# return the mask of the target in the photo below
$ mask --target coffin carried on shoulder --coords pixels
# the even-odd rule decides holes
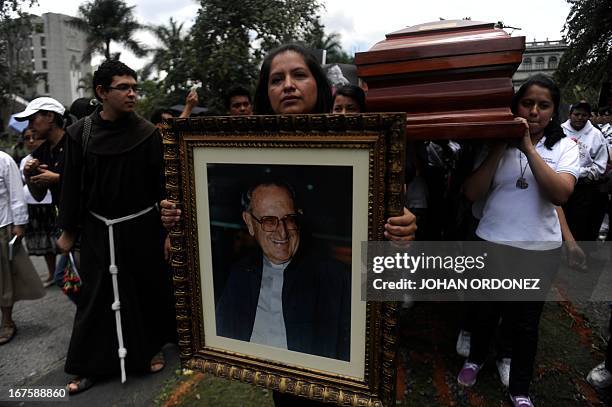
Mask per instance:
[[[369,51],[355,54],[358,76],[368,84],[367,110],[371,112],[396,111],[407,111],[407,137],[411,139],[446,139],[512,137],[521,137],[524,131],[523,125],[514,121],[509,107],[513,93],[512,76],[520,64],[525,47],[525,37],[510,37],[503,29],[495,28],[495,24],[462,20],[445,20],[410,27],[386,35],[386,39],[374,45]]]

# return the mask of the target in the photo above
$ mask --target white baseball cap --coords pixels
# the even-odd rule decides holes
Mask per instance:
[[[52,98],[48,97],[41,97],[33,100],[26,106],[25,110],[12,116],[18,121],[25,121],[29,119],[34,114],[41,110],[55,112],[61,115],[64,115],[65,109],[60,102]]]

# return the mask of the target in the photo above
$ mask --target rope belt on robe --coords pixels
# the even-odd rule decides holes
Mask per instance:
[[[126,379],[125,366],[125,358],[128,350],[124,347],[121,319],[119,294],[118,285],[118,268],[115,262],[115,251],[113,225],[137,218],[147,213],[156,207],[156,204],[139,212],[130,215],[115,219],[108,219],[91,211],[90,212],[93,216],[105,223],[108,228],[110,255],[110,264],[109,269],[112,279],[114,298],[111,308],[115,313],[115,318],[117,335],[119,347],[118,354],[120,359],[121,377],[121,383],[125,383]]]

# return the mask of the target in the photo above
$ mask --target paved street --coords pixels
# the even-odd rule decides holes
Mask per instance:
[[[540,347],[534,384],[534,393],[540,406],[611,405],[608,392],[596,392],[583,380],[588,370],[602,359],[604,339],[607,335],[607,323],[609,309],[606,303],[583,302],[579,303],[548,303],[542,320]],[[403,338],[406,345],[401,357],[405,364],[399,388],[404,397],[400,405],[428,406],[433,398],[441,405],[483,405],[505,399],[504,390],[500,388],[493,369],[490,365],[483,374],[482,383],[475,389],[467,391],[457,388],[455,382],[456,372],[463,360],[454,354],[458,307],[452,304],[424,304],[416,304],[404,317]],[[16,303],[14,314],[18,332],[12,343],[0,347],[0,387],[64,386],[70,378],[63,370],[74,314],[74,306],[57,287],[46,288],[46,296],[39,300]],[[179,367],[177,347],[170,345],[164,349],[168,366],[159,374],[128,377],[127,384],[121,385],[118,376],[98,383],[92,389],[69,399],[69,405],[90,407],[159,405],[168,406],[227,405],[257,405],[270,404],[270,396],[263,390],[243,384],[203,375],[181,377],[176,374]],[[598,284],[600,290],[609,290],[612,285],[612,273],[603,273]],[[45,266],[41,258],[32,258],[42,279],[46,275]],[[31,405],[37,407],[42,403],[10,403],[0,401],[0,406]],[[43,403],[47,406],[65,406],[67,402]]]
[[[68,346],[74,315],[75,307],[57,287],[48,287],[46,291],[46,296],[38,300],[32,301],[22,301],[15,304],[13,316],[18,330],[14,340],[0,348],[0,384],[9,386],[22,385],[35,378],[57,368],[63,364]],[[31,257],[41,277],[46,279],[46,267],[42,257]]]
[[[18,329],[17,334],[11,342],[0,347],[0,388],[21,387],[64,386],[71,377],[64,372],[64,363],[71,333],[75,307],[57,287],[46,288],[46,296],[38,300],[17,302],[13,316]],[[165,382],[174,376],[179,364],[177,347],[169,344],[164,350],[167,363],[166,368],[159,374],[129,377],[126,384],[122,385],[118,377],[98,383],[91,389],[79,395],[70,397],[69,404],[73,406],[101,407],[116,406],[149,406],[162,389]],[[46,267],[41,257],[31,257],[41,278],[46,278]],[[19,403],[0,401],[0,406],[9,406],[26,405],[41,406],[41,403]],[[65,406],[66,402],[51,403],[45,402],[45,407],[54,405]]]

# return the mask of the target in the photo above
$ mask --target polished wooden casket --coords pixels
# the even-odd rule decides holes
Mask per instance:
[[[407,115],[407,129],[406,134],[409,139],[447,139],[513,137],[521,137],[525,128],[514,121],[509,107],[513,93],[512,76],[520,64],[525,47],[525,37],[511,37],[493,24],[466,20],[444,20],[410,27],[386,35],[386,39],[374,45],[369,51],[355,54],[358,76],[367,83],[367,111],[372,112],[406,111]]]

